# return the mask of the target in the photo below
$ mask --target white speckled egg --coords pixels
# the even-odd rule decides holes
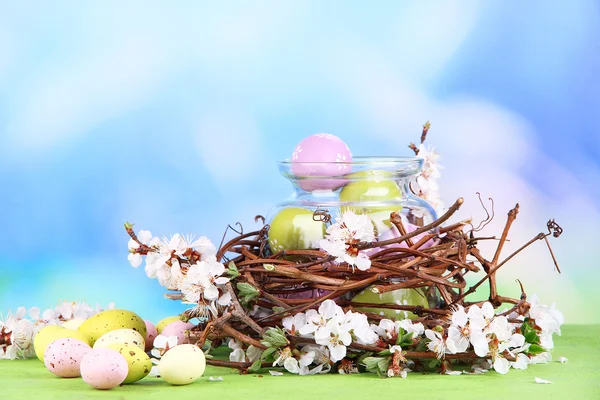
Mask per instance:
[[[144,339],[140,333],[132,329],[118,329],[106,333],[103,335],[94,343],[93,348],[104,348],[110,345],[115,344],[127,344],[134,345],[138,347],[143,350],[145,350],[145,343]]]
[[[80,376],[80,364],[85,355],[93,349],[88,344],[80,340],[73,338],[62,338],[52,342],[47,348],[44,354],[44,362],[47,369],[58,377],[71,378]]]
[[[166,336],[176,336],[178,340],[176,344],[184,344],[189,343],[189,339],[186,335],[186,330],[189,330],[195,326],[192,323],[180,321],[174,321],[166,326],[162,331],[161,335]]]
[[[160,360],[159,365],[159,373],[162,378],[169,383],[175,385],[184,385],[192,383],[201,377],[204,372],[206,365],[205,357],[203,351],[197,346],[190,344],[182,344],[174,347],[166,352]]]
[[[123,383],[128,374],[128,364],[125,358],[116,350],[108,348],[93,349],[84,356],[81,362],[80,368],[81,376],[86,383],[97,389],[111,389]]]

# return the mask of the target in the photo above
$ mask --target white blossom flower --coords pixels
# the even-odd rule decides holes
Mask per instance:
[[[299,334],[305,336],[315,333],[319,330],[325,328],[327,323],[330,319],[334,319],[338,323],[342,323],[345,317],[342,308],[337,305],[333,300],[328,299],[321,303],[317,312],[311,309],[306,312],[306,324],[299,329]]]
[[[409,319],[403,319],[405,320],[396,321],[395,324],[397,328],[399,327],[401,328],[408,333],[413,333],[413,337],[418,337],[424,334],[424,327],[422,323],[414,323]]]
[[[388,319],[383,319],[379,321],[379,325],[372,325],[372,327],[377,334],[382,338],[387,341],[393,340],[397,337],[398,331],[398,327],[395,322]]]
[[[349,311],[344,315],[344,320],[343,324],[347,325],[350,331],[357,341],[359,343],[367,345],[373,344],[378,341],[379,335],[371,327],[369,323],[368,319],[365,314]]]
[[[229,360],[236,362],[253,362],[260,358],[262,350],[251,345],[250,345],[246,351],[244,351],[242,342],[241,342],[234,338],[230,338],[227,346],[233,350],[229,355]]]
[[[452,322],[451,326],[448,329],[448,350],[453,353],[458,353],[465,352],[469,346],[469,339],[471,334],[469,320],[467,314],[462,306],[458,305],[454,311],[451,318]]]
[[[516,361],[512,362],[510,362],[511,367],[517,369],[524,370],[528,368],[529,360],[529,356],[528,358],[526,354],[521,353],[516,355]]]
[[[306,314],[302,313],[297,313],[296,315],[289,317],[283,318],[282,323],[283,327],[287,330],[290,335],[295,336],[299,334],[299,329],[306,325]]]
[[[149,245],[149,243],[152,239],[152,233],[147,230],[140,230],[137,236],[139,243],[133,239],[129,239],[128,246],[129,252],[128,259],[133,268],[138,268],[142,263],[143,256],[135,251],[140,247],[140,243],[145,245]]]
[[[424,331],[426,336],[430,341],[427,345],[428,349],[436,353],[438,358],[441,359],[447,352],[449,353],[446,342],[446,339],[439,332],[428,329]]]
[[[345,357],[347,350],[346,346],[350,345],[353,340],[349,331],[350,327],[346,324],[342,325],[332,318],[327,323],[325,327],[321,328],[315,332],[315,342],[318,344],[327,346],[330,352],[331,361],[335,362],[339,361]]]
[[[440,171],[441,167],[438,162],[439,154],[431,147],[427,147],[423,144],[421,144],[417,156],[424,159],[423,166],[421,171],[411,186],[416,194],[430,203],[435,210],[440,214],[443,210],[443,204],[440,193],[438,181],[441,175]]]
[[[0,321],[0,359],[6,359],[13,360],[17,358],[25,358],[32,343],[34,334],[34,324],[29,320],[21,318],[25,315],[24,308],[19,308],[16,315],[9,314]]]
[[[178,340],[177,336],[165,336],[160,334],[156,336],[153,342],[154,347],[151,351],[151,355],[157,359],[159,359],[169,350],[176,346]]]
[[[472,329],[477,328],[483,330],[487,329],[495,315],[493,306],[489,302],[485,302],[481,308],[476,305],[472,305],[467,313]]]
[[[351,266],[363,271],[370,269],[371,261],[366,253],[358,250],[357,245],[362,242],[373,242],[375,238],[373,224],[370,218],[366,215],[358,215],[351,211],[345,211],[342,216],[337,218],[335,223],[327,228],[327,235],[325,239],[320,240],[319,244],[322,249],[329,254],[337,258],[334,260],[339,263],[344,262]]]
[[[556,332],[560,337],[561,333],[560,327],[564,322],[564,317],[562,313],[555,308],[555,304],[553,304],[549,307],[544,305],[540,305],[537,296],[535,294],[528,299],[530,304],[529,317],[535,320],[535,324],[541,328],[543,334],[550,335]]]
[[[317,366],[302,373],[302,369],[301,372],[302,375],[312,375],[317,373],[321,374],[330,372],[332,362],[330,358],[330,354],[329,349],[325,346],[319,346],[310,344],[302,347],[302,352],[307,353],[311,352],[314,354],[313,359],[313,364],[316,364]]]
[[[212,257],[205,261],[201,261],[191,266],[188,270],[180,285],[180,289],[184,296],[184,300],[193,303],[198,303],[202,299],[209,301],[222,300],[218,303],[224,307],[231,302],[231,294],[225,293],[219,300],[219,290],[218,286],[223,285],[229,282],[229,278],[220,276],[225,272],[225,268],[222,263],[217,262],[215,258]]]
[[[201,261],[206,260],[212,257],[216,256],[217,250],[215,246],[207,237],[203,236],[197,239],[192,236],[187,236],[189,237],[184,238],[183,247],[187,249],[192,249],[198,251],[201,255]]]

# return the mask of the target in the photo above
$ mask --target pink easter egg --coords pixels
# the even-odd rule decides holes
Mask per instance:
[[[128,374],[128,364],[125,358],[116,350],[109,348],[96,348],[87,353],[83,358],[80,366],[81,376],[86,383],[97,389],[111,389],[121,384],[126,378]]]
[[[47,348],[44,354],[44,362],[47,369],[58,377],[71,378],[80,376],[80,364],[85,355],[93,349],[88,344],[80,340],[72,338],[61,338],[51,343]]]
[[[388,229],[379,234],[378,241],[384,241],[398,238],[402,236],[396,227],[393,225]],[[377,251],[388,248],[406,248],[408,247],[405,241],[399,244],[393,244],[380,247],[382,248],[372,249]],[[419,226],[414,225],[405,221],[404,223],[407,233],[413,232],[415,230],[419,228]],[[416,235],[411,239],[413,243],[416,243],[429,233],[427,232]],[[433,240],[430,239],[421,246],[420,249],[425,249],[431,247],[433,244]]]
[[[147,352],[153,349],[153,345],[154,339],[158,336],[158,332],[156,327],[155,326],[151,321],[145,320],[144,319],[145,325],[146,323],[147,333],[145,339],[145,351]]]
[[[180,321],[174,321],[166,326],[161,333],[162,336],[176,336],[178,340],[177,345],[189,343],[188,337],[186,336],[185,331],[190,329],[195,326],[192,323]]]
[[[300,178],[297,182],[301,188],[308,191],[319,190],[336,190],[345,184],[346,180],[341,178],[335,179],[325,179],[328,177],[337,177],[345,175],[351,172],[351,167],[348,163],[352,162],[352,155],[348,147],[343,140],[334,135],[324,133],[320,133],[308,137],[302,140],[296,147],[292,155],[291,160],[292,164],[291,169],[293,174]]]

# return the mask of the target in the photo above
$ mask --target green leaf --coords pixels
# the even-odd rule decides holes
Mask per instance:
[[[272,309],[275,314],[281,313],[282,312],[286,310],[282,307],[276,306],[275,305]]]
[[[239,271],[233,261],[230,261],[228,265],[227,272],[232,280],[236,278],[240,275]]]
[[[529,321],[525,322],[521,325],[521,331],[527,343],[535,344],[539,344],[540,343],[540,339],[538,334],[535,328],[532,327]]]
[[[377,366],[380,372],[384,373],[388,373],[387,372],[389,368],[389,364],[391,360],[390,357],[385,357],[377,363]]]
[[[437,369],[441,363],[440,360],[436,359],[432,359],[428,364],[428,368],[433,369]]]
[[[547,351],[546,349],[538,344],[532,344],[529,348],[527,352],[529,353],[527,354],[539,354]]]
[[[274,362],[276,358],[275,356],[278,349],[275,347],[270,347],[266,349],[265,349],[261,355],[261,360],[265,362]]]
[[[383,350],[378,353],[377,354],[381,356],[387,356],[391,355],[391,353],[389,349],[385,349],[387,350]]]
[[[246,282],[238,282],[236,286],[238,290],[238,296],[240,300],[243,304],[247,304],[258,297],[260,293],[259,290],[252,285]]]
[[[252,364],[248,370],[248,372],[255,372],[259,370],[260,370],[261,366],[261,360],[259,359]]]
[[[397,339],[396,344],[399,344],[402,348],[407,347],[413,344],[412,337],[413,337],[413,333],[412,332],[408,332],[401,336],[401,338],[399,335],[400,340]]]
[[[367,371],[372,372],[378,372],[380,371],[379,367],[379,363],[383,361],[386,361],[387,357],[366,357],[362,359],[361,363],[366,367]],[[386,371],[387,373],[387,368]]]
[[[268,347],[273,347],[277,348],[282,347],[289,345],[289,342],[286,337],[285,332],[281,328],[277,327],[271,327],[266,330],[263,336],[262,344]]]

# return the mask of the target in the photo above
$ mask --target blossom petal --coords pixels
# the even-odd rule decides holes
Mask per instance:
[[[230,304],[231,304],[232,298],[231,294],[229,292],[225,292],[218,300],[217,303],[222,306],[226,306]]]
[[[151,231],[145,230],[140,230],[138,234],[137,235],[138,240],[142,243],[144,244],[148,244],[152,238],[152,234]]]
[[[138,242],[133,239],[129,239],[128,244],[128,249],[130,250],[134,250],[140,247],[140,244]]]
[[[240,348],[235,348],[229,355],[229,360],[235,362],[245,362],[246,360],[246,356],[244,350]]]
[[[285,369],[289,372],[294,374],[298,374],[300,372],[300,368],[298,362],[298,360],[292,357],[287,357],[289,358],[286,358],[283,365]]]
[[[209,284],[205,286],[205,287],[203,295],[205,299],[210,300],[214,300],[218,298],[219,294],[218,288],[211,284]]]
[[[331,361],[336,362],[341,360],[346,356],[346,352],[347,352],[346,346],[333,344],[330,344],[328,347],[330,351],[330,355]]]
[[[510,368],[510,364],[509,361],[502,357],[496,357],[496,359],[493,364],[494,370],[501,374],[507,374]]]
[[[365,254],[366,253],[360,252],[356,258],[355,257],[354,263],[359,270],[364,271],[369,270],[371,266],[371,262],[370,258]]]
[[[129,253],[127,258],[130,263],[132,267],[137,268],[142,264],[143,260],[143,256],[137,253]]]

